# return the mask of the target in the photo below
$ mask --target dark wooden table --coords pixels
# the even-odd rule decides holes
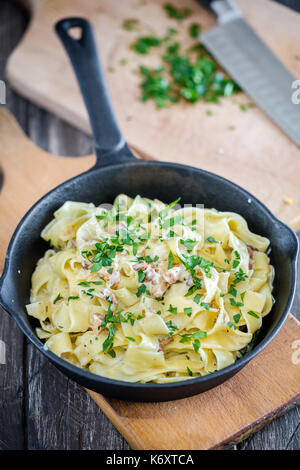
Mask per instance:
[[[6,365],[0,365],[0,449],[129,449],[128,444],[83,389],[60,373],[27,341],[15,323],[5,312],[0,309],[0,339],[6,343]],[[24,130],[36,144],[54,154],[67,155],[84,155],[92,151],[91,138],[74,129],[59,119],[21,97],[7,86],[7,106],[14,114]],[[300,449],[300,407],[282,416],[234,448],[239,449]],[[1,0],[0,7],[0,79],[4,79],[4,71],[7,58],[23,35],[29,20],[25,11],[9,0]],[[299,287],[292,311],[300,320],[300,291]],[[286,0],[281,2],[300,11],[299,0]]]

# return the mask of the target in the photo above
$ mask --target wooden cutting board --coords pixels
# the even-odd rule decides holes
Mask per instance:
[[[134,449],[209,449],[218,448],[238,442],[267,423],[275,417],[300,402],[300,324],[291,314],[280,332],[267,348],[234,377],[217,388],[191,398],[165,403],[131,403],[108,398],[89,391],[92,397]],[[18,222],[23,215],[37,199],[64,180],[88,169],[95,160],[94,156],[71,158],[55,157],[35,146],[24,134],[10,113],[0,107],[0,164],[3,180],[0,197],[0,272],[3,267],[5,253],[10,238]]]
[[[235,97],[223,100],[221,105],[199,103],[194,106],[183,103],[158,111],[152,102],[140,103],[139,76],[137,72],[139,64],[156,65],[160,63],[161,50],[145,57],[130,50],[130,46],[136,37],[147,32],[162,37],[170,26],[180,29],[180,38],[185,47],[192,42],[186,32],[190,23],[200,22],[204,31],[214,26],[216,19],[195,0],[172,0],[173,4],[181,7],[186,6],[192,9],[193,15],[181,24],[167,17],[162,7],[166,0],[88,0],[27,0],[26,2],[32,13],[32,18],[29,28],[8,62],[7,75],[9,82],[22,94],[83,130],[90,131],[86,111],[72,70],[63,48],[53,30],[54,23],[62,17],[78,15],[89,18],[93,24],[112,99],[121,128],[130,145],[146,158],[184,163],[209,170],[233,180],[253,193],[295,228],[300,228],[300,149],[259,109],[255,107],[243,112],[240,108],[240,103],[249,103],[249,99],[242,93]],[[300,78],[300,15],[269,0],[236,0],[246,19],[283,63],[296,77]],[[122,28],[123,20],[130,18],[139,18],[141,26],[138,31],[127,31]],[[290,205],[283,201],[288,198],[294,201]],[[127,60],[127,65],[121,65],[122,58]],[[209,109],[212,115],[205,113]]]

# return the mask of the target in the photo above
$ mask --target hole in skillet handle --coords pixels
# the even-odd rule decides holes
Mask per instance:
[[[111,103],[105,78],[98,55],[97,48],[91,24],[87,19],[74,17],[60,20],[55,24],[55,29],[68,55],[75,73],[87,109],[92,130],[97,161],[95,167],[101,167],[114,164],[126,162],[136,159],[129,149],[117,123]],[[74,39],[74,31],[76,32]]]

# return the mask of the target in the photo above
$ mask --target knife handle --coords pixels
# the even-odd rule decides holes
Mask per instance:
[[[224,23],[232,20],[241,17],[242,15],[240,10],[234,1],[235,0],[202,0],[217,16],[220,23]]]

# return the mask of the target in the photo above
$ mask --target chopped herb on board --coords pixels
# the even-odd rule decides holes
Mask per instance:
[[[197,339],[196,338],[192,344],[194,349],[196,353],[199,351],[200,345],[201,345],[199,340]]]
[[[171,320],[170,320],[166,322],[166,324],[169,330],[168,336],[171,338],[174,334],[177,329],[178,331],[178,327],[177,326],[173,324]]]

